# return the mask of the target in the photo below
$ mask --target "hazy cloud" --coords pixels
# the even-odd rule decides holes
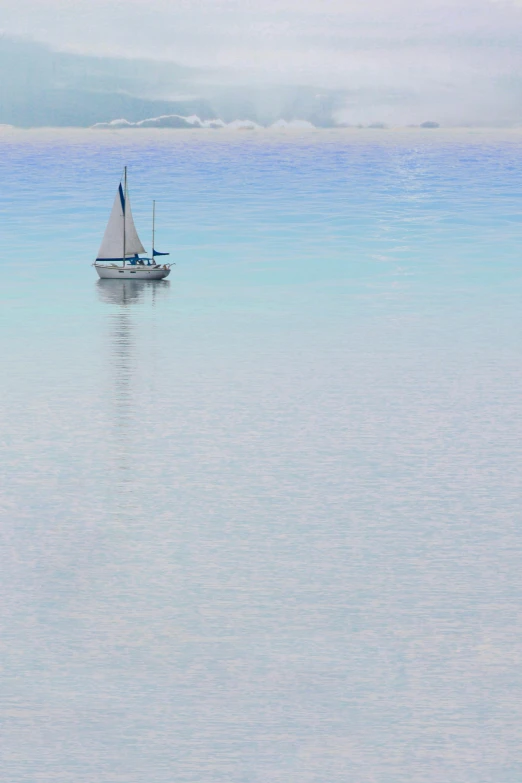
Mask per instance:
[[[40,39],[61,50],[130,58],[148,57],[213,70],[221,83],[250,83],[307,84],[322,88],[354,91],[354,104],[346,104],[346,119],[368,120],[368,102],[380,95],[380,103],[374,104],[375,118],[387,121],[415,121],[419,110],[432,107],[448,122],[484,121],[490,124],[521,121],[518,110],[512,104],[521,98],[518,74],[522,72],[522,0],[365,0],[207,0],[45,0],[3,0],[0,16],[0,25],[7,33]]]

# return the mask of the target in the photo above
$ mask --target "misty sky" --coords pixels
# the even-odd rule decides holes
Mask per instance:
[[[403,91],[427,96],[428,104],[448,113],[450,104],[457,122],[459,113],[472,119],[481,115],[509,114],[511,104],[522,99],[522,1],[474,0],[332,0],[97,0],[3,0],[0,9],[0,27],[5,34],[29,37],[67,51],[114,56],[163,58],[187,65],[218,69],[228,80],[288,83],[303,83],[341,89]]]

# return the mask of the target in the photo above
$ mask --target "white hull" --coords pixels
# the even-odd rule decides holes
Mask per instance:
[[[121,279],[144,280],[158,280],[166,278],[170,273],[170,265],[157,266],[125,265],[126,266],[108,265],[95,263],[94,265],[100,278],[105,279]]]

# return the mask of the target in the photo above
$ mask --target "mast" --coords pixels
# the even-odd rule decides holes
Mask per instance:
[[[126,214],[127,192],[127,165],[124,168],[124,193],[123,216],[123,260],[122,265],[125,266],[126,254]]]
[[[152,259],[151,259],[154,264],[154,254],[155,232],[155,200],[153,200],[152,224]]]

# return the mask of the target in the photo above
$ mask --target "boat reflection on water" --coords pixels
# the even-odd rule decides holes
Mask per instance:
[[[156,396],[156,383],[161,370],[157,354],[159,334],[157,305],[170,296],[170,281],[143,281],[100,279],[95,283],[99,301],[108,306],[106,312],[106,327],[102,336],[107,372],[107,387],[105,391],[107,422],[107,442],[108,468],[113,474],[111,505],[117,518],[128,519],[136,511],[140,482],[136,480],[135,466],[144,458],[143,449],[144,439],[142,429],[146,420],[155,417],[154,409],[158,404]]]
[[[150,302],[154,306],[160,299],[164,299],[169,295],[171,283],[167,280],[153,281],[123,280],[101,279],[97,281],[96,286],[100,301],[106,304],[120,305],[124,309],[127,305]]]

